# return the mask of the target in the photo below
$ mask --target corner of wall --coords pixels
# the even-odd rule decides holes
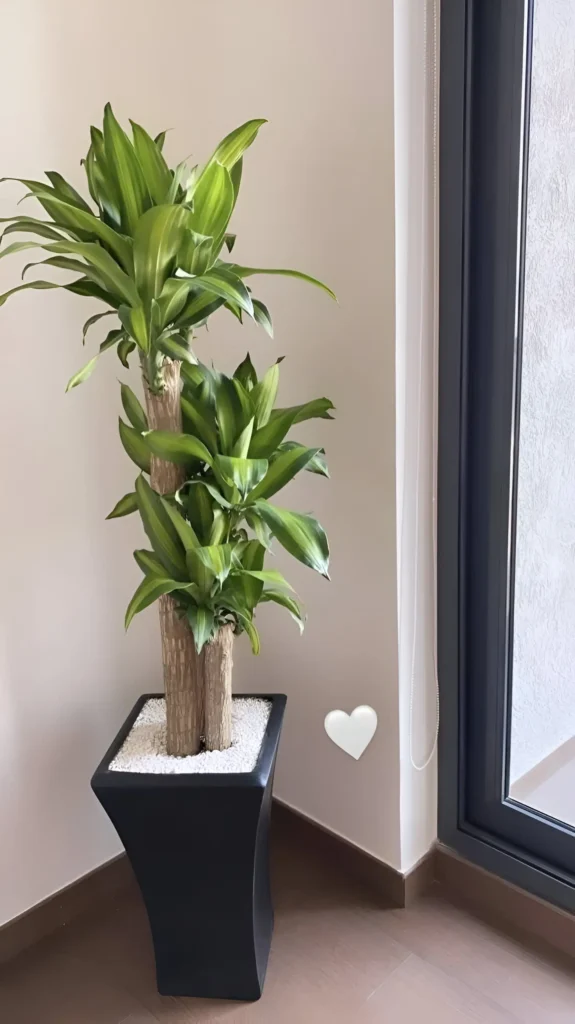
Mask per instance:
[[[426,0],[418,6],[394,0],[394,82],[396,243],[397,535],[398,569],[401,871],[407,871],[426,853],[436,838],[436,774],[437,690],[435,645],[435,499],[436,339],[437,192],[436,185],[436,149],[438,84],[437,65],[439,0]]]

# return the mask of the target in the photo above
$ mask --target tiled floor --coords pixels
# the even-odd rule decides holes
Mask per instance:
[[[5,1024],[186,1024],[217,1021],[227,1024],[460,1024],[471,1023],[575,1024],[575,963],[566,957],[538,955],[449,904],[438,891],[407,911],[378,906],[369,893],[338,870],[337,865],[323,863],[296,846],[284,834],[274,844],[274,867],[276,902],[276,930],[264,996],[257,1004],[239,1004],[159,997],[155,990],[152,954],[143,907],[135,890],[46,940],[0,970],[0,1021]]]

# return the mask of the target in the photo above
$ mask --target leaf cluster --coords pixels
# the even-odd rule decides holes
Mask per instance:
[[[101,129],[92,126],[90,147],[83,162],[90,198],[85,198],[57,172],[46,172],[46,181],[18,179],[47,215],[43,219],[22,213],[5,219],[0,243],[9,235],[27,236],[0,248],[0,258],[36,247],[49,255],[25,266],[22,277],[39,266],[73,275],[66,283],[44,279],[28,280],[0,295],[0,305],[20,290],[61,288],[100,301],[108,307],[85,320],[82,341],[103,317],[116,318],[95,355],[69,381],[67,390],[88,379],[102,353],[114,349],[125,368],[133,352],[138,354],[147,388],[156,394],[163,392],[166,361],[181,363],[183,432],[149,431],[146,413],[130,388],[122,384],[121,395],[127,422],[120,419],[120,437],[125,450],[141,471],[133,491],[119,501],[109,518],[139,512],[152,549],[134,552],[144,577],[128,608],[125,622],[161,596],[171,594],[193,630],[198,652],[222,623],[232,622],[236,632],[246,631],[256,652],[260,643],[253,619],[257,605],[268,600],[284,607],[303,625],[303,611],[280,572],[263,566],[273,538],[300,561],[327,577],[329,552],[325,533],[316,519],[277,506],[269,500],[302,469],[327,476],[323,449],[308,447],[287,436],[294,425],[312,417],[330,418],[331,401],[323,398],[290,408],[276,408],[279,362],[259,379],[248,355],[230,378],[198,363],[191,347],[193,333],[221,308],[241,321],[248,316],[273,335],[271,316],[265,304],[254,297],[246,281],[256,274],[278,274],[302,279],[335,296],[321,281],[295,270],[255,268],[227,260],[237,240],[229,228],[241,184],[243,158],[265,121],[250,120],[223,138],[203,168],[183,162],[170,169],[163,152],[165,131],[153,138],[135,121],[126,133],[107,104]],[[153,456],[185,466],[186,481],[176,494],[157,495],[147,478]]]
[[[223,139],[203,168],[191,167],[184,161],[171,170],[163,155],[164,132],[153,138],[138,124],[131,122],[131,136],[126,133],[107,104],[101,129],[91,127],[91,143],[84,164],[91,203],[57,172],[46,172],[47,182],[17,178],[48,215],[48,220],[22,214],[2,219],[6,226],[0,239],[15,233],[35,238],[13,242],[0,251],[1,257],[37,247],[50,254],[47,258],[27,264],[22,277],[35,267],[54,268],[76,275],[64,284],[49,280],[30,280],[0,295],[0,306],[12,295],[25,289],[60,288],[102,301],[110,308],[87,319],[82,338],[100,318],[115,313],[117,322],[88,363],[70,379],[68,389],[88,379],[102,353],[113,347],[125,367],[132,352],[138,351],[149,386],[155,391],[162,391],[164,358],[189,360],[191,332],[222,307],[241,320],[244,315],[253,318],[271,334],[271,319],[265,305],[253,297],[244,280],[257,273],[284,274],[312,282],[332,294],[324,284],[298,271],[246,267],[221,258],[233,249],[236,237],[227,230],[240,190],[244,152],[254,141],[264,119],[249,120]]]
[[[143,472],[137,479],[134,492],[124,496],[110,514],[110,519],[138,510],[153,550],[135,552],[135,559],[145,575],[126,612],[126,626],[136,614],[163,594],[171,594],[190,623],[198,652],[220,626],[231,621],[236,633],[247,632],[255,653],[259,652],[259,639],[254,622],[255,609],[261,602],[274,602],[286,608],[303,629],[304,614],[286,579],[276,570],[263,568],[274,537],[293,557],[328,578],[329,549],[326,534],[316,519],[278,506],[270,500],[303,469],[328,477],[323,448],[307,446],[286,437],[294,425],[315,417],[331,419],[332,402],[324,398],[287,408],[276,407],[280,368],[278,361],[259,379],[248,354],[231,377],[199,364],[185,366],[181,400],[184,428],[181,433],[149,429],[145,413],[134,394],[123,385],[122,400],[131,425],[121,424],[121,437],[126,451]],[[186,479],[176,494],[162,497],[154,492],[145,478],[152,456],[184,466]]]

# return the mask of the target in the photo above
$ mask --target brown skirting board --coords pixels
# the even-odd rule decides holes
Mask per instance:
[[[273,815],[273,829],[289,833],[291,840],[331,861],[335,859],[348,872],[369,886],[376,899],[402,907],[411,905],[436,882],[453,902],[466,904],[478,915],[523,937],[529,937],[575,956],[575,917],[534,897],[462,859],[448,848],[438,845],[405,875],[286,805],[275,800]],[[9,960],[23,950],[101,903],[118,895],[133,882],[133,875],[125,857],[120,855],[29,910],[0,928],[0,963]]]
[[[477,916],[532,944],[543,944],[565,952],[571,957],[575,957],[575,916],[521,889],[469,862],[442,844],[438,844],[435,851],[435,876],[443,891],[454,903],[466,906]]]
[[[291,837],[296,838],[305,846],[325,855],[326,859],[336,856],[338,862],[345,870],[366,882],[379,897],[400,907],[410,906],[434,881],[433,862],[433,850],[423,858],[405,875],[298,811],[277,800],[274,805],[274,827],[289,829]]]
[[[70,923],[84,912],[95,909],[102,901],[109,900],[129,885],[133,877],[129,863],[123,853],[105,864],[95,869],[4,925],[0,927],[0,963],[5,962],[59,928]]]

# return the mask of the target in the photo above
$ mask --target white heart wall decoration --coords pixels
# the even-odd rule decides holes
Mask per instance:
[[[341,710],[333,710],[326,715],[324,723],[325,730],[329,738],[344,751],[357,760],[362,756],[373,737],[377,727],[377,715],[373,707],[363,705],[355,708],[350,715]]]

